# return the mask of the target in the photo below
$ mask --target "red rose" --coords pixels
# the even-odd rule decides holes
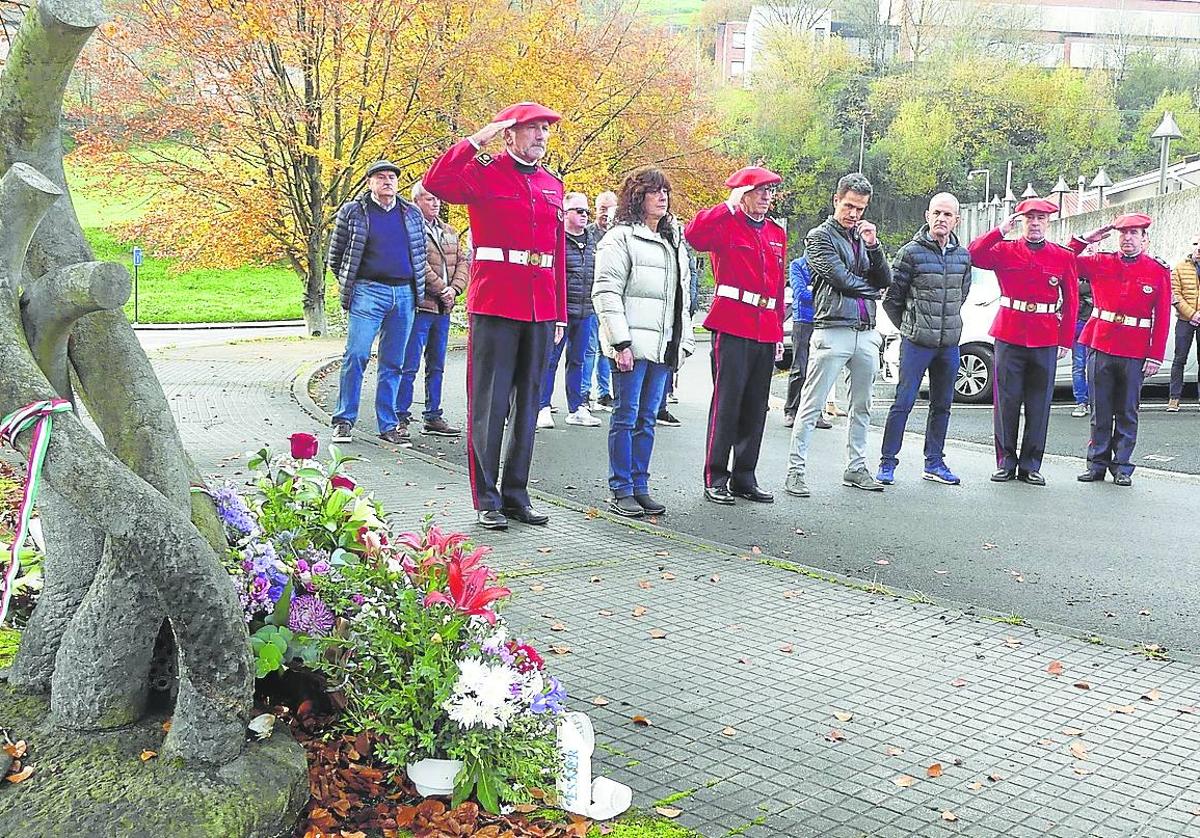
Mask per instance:
[[[330,483],[333,487],[352,491],[356,488],[356,484],[353,480],[346,476],[338,474],[330,478]]]
[[[295,459],[309,459],[316,456],[318,449],[318,439],[314,435],[306,433],[294,433],[288,437],[291,445],[291,456]]]

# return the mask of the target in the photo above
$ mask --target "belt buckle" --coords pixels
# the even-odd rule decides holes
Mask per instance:
[[[1118,313],[1114,317],[1114,323],[1120,325],[1124,324],[1126,320],[1126,316],[1124,314]]]
[[[760,309],[764,309],[768,308],[769,299],[764,296],[760,295],[756,304]]]
[[[1035,313],[1038,305],[1034,302],[1027,302],[1024,307],[1026,313]]]
[[[540,252],[529,251],[527,264],[536,267],[541,265],[543,256]]]

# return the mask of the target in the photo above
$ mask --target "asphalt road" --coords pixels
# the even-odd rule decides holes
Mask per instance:
[[[783,427],[778,395],[772,400],[758,473],[761,486],[777,493],[775,504],[719,507],[703,501],[701,476],[705,419],[711,387],[706,344],[681,373],[680,403],[670,408],[684,422],[681,428],[659,428],[652,466],[652,492],[670,508],[661,525],[734,546],[752,556],[753,548],[812,567],[995,612],[1068,626],[1078,632],[1200,654],[1200,553],[1188,534],[1200,506],[1200,480],[1190,474],[1140,469],[1131,488],[1076,483],[1087,420],[1071,418],[1069,403],[1055,408],[1051,424],[1051,451],[1043,470],[1049,485],[1041,489],[1018,483],[994,484],[986,479],[995,466],[990,447],[990,411],[976,408],[954,410],[948,458],[964,485],[951,487],[920,481],[920,437],[907,438],[896,485],[879,494],[842,487],[840,479],[845,463],[845,420],[815,435],[807,479],[814,496],[798,500],[782,493],[790,431]],[[601,507],[607,499],[606,429],[566,426],[561,408],[556,429],[539,431],[533,467],[535,488]],[[1140,463],[1150,454],[1174,459],[1151,461],[1155,466],[1195,473],[1200,413],[1194,403],[1178,415],[1147,407],[1138,453]],[[444,399],[448,421],[461,424],[465,414],[465,353],[452,351],[448,358]],[[463,441],[421,436],[413,434],[420,450],[464,463]],[[364,385],[362,429],[371,428],[372,383]],[[320,383],[320,400],[328,404],[336,387],[336,375]],[[873,428],[868,444],[870,456],[877,456],[881,432]],[[923,407],[919,404],[912,427],[923,424]],[[561,372],[554,401],[562,408]],[[781,395],[785,381],[777,375],[773,390]],[[886,401],[876,404],[879,422],[886,412]]]

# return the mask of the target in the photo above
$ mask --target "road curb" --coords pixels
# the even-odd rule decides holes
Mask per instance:
[[[915,605],[923,604],[951,613],[951,619],[965,617],[982,622],[998,622],[1010,620],[1014,615],[951,599],[931,596],[922,591],[886,587],[874,580],[845,575],[813,567],[794,560],[764,554],[754,555],[733,545],[650,524],[641,523],[610,514],[597,507],[587,505],[535,489],[530,489],[531,496],[556,507],[600,518],[623,527],[699,550],[741,558],[854,590],[866,595],[908,601]],[[301,409],[327,428],[333,417],[310,396],[312,380],[326,374],[342,361],[339,355],[326,357],[301,366],[294,374],[290,386],[292,396]],[[1100,645],[1139,654],[1149,647],[1145,642],[1117,635],[1093,635],[1079,628],[1054,622],[1022,619],[1013,625],[1072,639],[1086,645]],[[467,476],[466,468],[412,449],[396,449],[357,429],[353,431],[355,439],[385,451],[423,462],[459,476]],[[1200,664],[1200,654],[1163,649],[1163,659],[1194,665]],[[962,442],[963,446],[986,448],[978,444]],[[1089,640],[1098,636],[1099,643]],[[1064,460],[1073,459],[1056,454]]]

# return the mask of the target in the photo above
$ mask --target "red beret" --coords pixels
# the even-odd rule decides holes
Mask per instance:
[[[728,187],[735,188],[748,186],[755,187],[782,182],[782,176],[761,166],[749,166],[738,170],[729,177],[724,184]]]
[[[1015,206],[1015,214],[1025,214],[1031,212],[1036,212],[1052,214],[1058,211],[1058,207],[1050,201],[1039,198],[1031,198],[1022,201]]]
[[[559,121],[562,117],[555,112],[535,102],[522,102],[508,106],[495,115],[493,121],[498,122],[514,118],[517,124],[538,120],[545,120],[551,123]]]
[[[1150,228],[1152,221],[1150,216],[1140,213],[1128,213],[1117,217],[1111,224],[1113,228],[1118,230]]]

